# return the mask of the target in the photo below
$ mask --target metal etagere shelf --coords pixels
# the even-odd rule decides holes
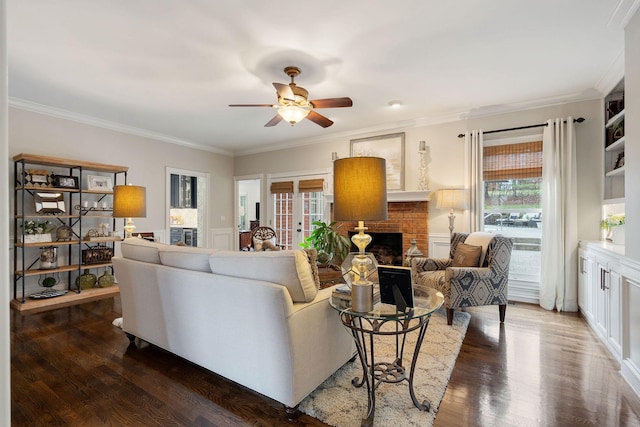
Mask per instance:
[[[68,297],[76,302],[82,302],[82,288],[73,281],[85,270],[111,267],[111,261],[88,264],[82,262],[83,250],[109,244],[112,252],[114,243],[122,239],[116,236],[97,236],[86,233],[98,222],[109,223],[112,231],[116,228],[116,221],[111,214],[111,207],[102,207],[112,201],[112,186],[126,184],[128,167],[28,154],[14,155],[14,282],[12,307],[20,309],[32,302],[42,306],[48,296],[44,293],[36,294],[37,302],[27,298],[27,277],[37,277],[40,283],[42,277],[66,277],[66,291],[56,290],[51,296],[64,294],[68,291],[79,296],[55,296],[51,305],[59,305],[65,301],[58,300]],[[29,235],[26,230],[29,224],[41,224],[45,222],[52,229],[40,235]],[[96,189],[88,188],[87,177],[103,177],[111,185]],[[55,262],[43,261],[43,254],[48,250],[56,255]]]

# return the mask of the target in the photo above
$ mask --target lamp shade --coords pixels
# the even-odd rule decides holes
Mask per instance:
[[[113,217],[120,218],[141,218],[146,217],[146,187],[127,185],[114,185],[113,206]]]
[[[388,220],[386,181],[386,162],[384,158],[370,157],[353,157],[334,160],[334,221],[353,221]]]
[[[279,115],[292,125],[293,125],[305,118],[309,114],[310,110],[309,108],[304,108],[296,106],[286,106],[279,109],[278,112]]]
[[[436,208],[441,209],[445,209],[464,210],[468,209],[467,194],[467,189],[454,188],[452,189],[441,189],[437,191],[437,201]]]

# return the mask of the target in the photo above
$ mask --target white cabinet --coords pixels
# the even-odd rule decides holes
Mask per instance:
[[[578,292],[580,310],[589,322],[593,322],[594,316],[594,310],[595,290],[593,284],[594,280],[593,277],[595,270],[595,256],[590,252],[580,248],[579,253],[579,270],[578,283],[579,287]]]
[[[622,359],[622,313],[621,309],[622,287],[622,278],[618,254],[602,249],[597,245],[584,245],[581,241],[581,246],[579,250],[579,275],[578,279],[579,289],[579,306],[589,324],[618,361]]]

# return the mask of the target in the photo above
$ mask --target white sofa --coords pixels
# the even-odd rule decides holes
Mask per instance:
[[[235,382],[284,404],[290,417],[295,413],[297,406],[304,398],[356,354],[353,339],[340,322],[338,313],[328,305],[332,288],[319,290],[315,264],[304,250],[265,252],[236,252],[164,245],[133,237],[121,243],[122,256],[113,258],[114,271],[120,288],[123,319],[122,327],[132,340],[136,337],[162,348]]]

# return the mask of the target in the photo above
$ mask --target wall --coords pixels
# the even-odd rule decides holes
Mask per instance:
[[[20,153],[27,153],[106,163],[129,167],[128,182],[147,187],[147,217],[134,220],[138,231],[164,230],[168,212],[165,212],[165,167],[170,167],[208,173],[210,176],[208,225],[210,229],[229,228],[233,226],[232,208],[233,204],[233,163],[230,157],[101,128],[15,108],[9,108],[9,159]]]
[[[417,154],[420,140],[426,140],[430,155],[427,163],[430,191],[445,187],[465,186],[465,153],[464,140],[456,136],[466,130],[477,129],[489,130],[543,123],[555,117],[584,117],[587,121],[576,125],[578,145],[578,179],[579,239],[600,239],[599,221],[603,187],[602,163],[603,112],[602,99],[595,100],[557,105],[507,114],[483,117],[409,129],[397,129],[371,134],[358,134],[347,138],[310,145],[257,154],[235,157],[234,171],[235,175],[248,175],[258,173],[279,173],[295,170],[299,171],[331,168],[331,153],[335,151],[341,158],[350,156],[350,139],[402,131],[406,132],[405,147],[405,191],[418,190],[420,175],[420,158]],[[429,203],[429,233],[448,235],[448,211],[435,209],[435,203]],[[468,231],[465,218],[456,218],[456,230]],[[510,132],[497,134],[501,139],[518,133]],[[542,134],[541,128],[528,132]]]
[[[625,135],[626,139],[625,146],[625,206],[627,222],[625,226],[626,232],[625,255],[633,260],[640,261],[640,239],[629,237],[640,236],[640,194],[637,190],[637,184],[640,180],[640,166],[640,121],[634,119],[640,117],[640,51],[637,46],[640,39],[640,12],[636,12],[625,28]],[[630,165],[634,165],[633,169]]]
[[[11,283],[9,274],[3,274],[0,280],[0,414],[0,425],[10,426],[11,397],[10,370],[10,324],[9,307]],[[7,28],[6,11],[6,0],[0,0],[0,157],[7,159],[8,153],[8,139],[7,126],[8,120],[7,103],[8,91],[7,87],[8,79],[7,44],[6,32]],[[9,256],[9,245],[1,245],[0,250],[0,271],[11,271]],[[2,215],[0,222],[0,241],[9,242],[9,215]],[[9,186],[4,185],[0,192],[0,205],[8,205]],[[6,168],[0,169],[6,172]]]

